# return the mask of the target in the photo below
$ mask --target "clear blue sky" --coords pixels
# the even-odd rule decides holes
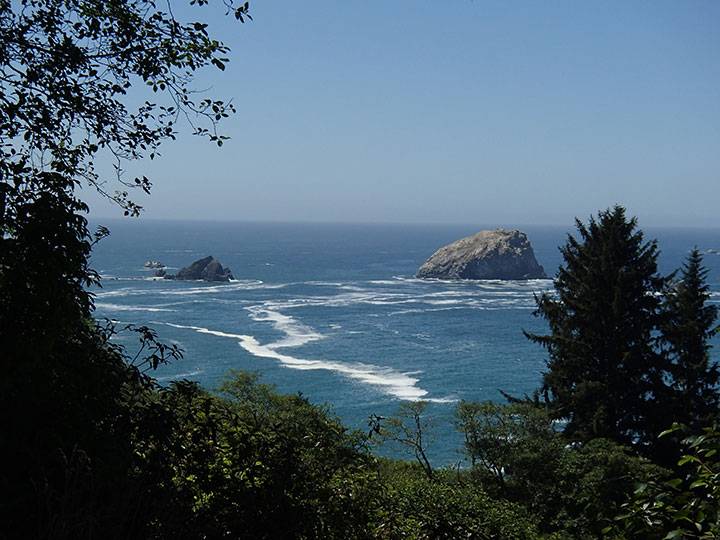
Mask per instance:
[[[233,51],[225,73],[212,69],[196,81],[197,88],[213,87],[213,95],[233,99],[239,112],[224,123],[223,131],[233,139],[220,149],[189,135],[165,146],[162,159],[137,169],[155,181],[151,197],[137,196],[148,218],[457,223],[566,225],[619,202],[644,225],[720,226],[720,1],[548,1],[455,0],[444,2],[393,0],[355,2],[319,0],[309,2],[254,0],[250,5],[254,21],[242,25],[219,17],[214,31]],[[118,215],[118,211],[94,202],[92,217]]]

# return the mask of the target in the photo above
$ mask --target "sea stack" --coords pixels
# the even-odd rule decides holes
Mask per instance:
[[[166,279],[183,280],[198,280],[214,282],[228,282],[234,278],[229,268],[223,268],[219,261],[212,256],[209,256],[202,259],[197,260],[188,267],[184,267],[175,275],[166,274],[164,270],[159,270],[155,275]]]
[[[418,270],[416,277],[453,280],[472,279],[490,279],[511,280],[544,279],[548,277],[543,268],[537,261],[529,241],[525,233],[518,230],[508,230],[499,228],[494,230],[483,230],[472,236],[460,239],[436,251]]]

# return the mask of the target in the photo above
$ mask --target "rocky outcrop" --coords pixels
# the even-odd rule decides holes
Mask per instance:
[[[525,234],[517,230],[498,229],[492,231],[486,230],[469,237],[460,239],[438,250],[418,270],[416,277],[458,280],[463,279],[492,279],[515,280],[548,278],[543,268],[535,258],[533,250]]]
[[[223,268],[219,261],[212,256],[209,256],[194,262],[188,267],[184,267],[175,275],[166,274],[164,270],[159,270],[155,275],[166,279],[185,280],[200,280],[214,282],[228,282],[234,278],[229,268]]]

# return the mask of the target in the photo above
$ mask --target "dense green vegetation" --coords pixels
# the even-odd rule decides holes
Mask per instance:
[[[83,204],[74,193],[80,182],[88,182],[115,199],[129,215],[139,210],[123,188],[113,195],[93,162],[105,152],[121,162],[153,154],[164,139],[172,139],[177,119],[188,114],[198,125],[195,132],[221,144],[215,125],[230,109],[218,100],[193,101],[192,72],[204,66],[224,67],[226,49],[199,23],[181,23],[149,2],[137,0],[0,2],[0,290],[0,416],[3,435],[0,457],[0,538],[269,538],[638,538],[718,537],[718,509],[718,369],[708,361],[708,342],[716,322],[698,252],[692,253],[678,277],[657,275],[656,251],[619,206],[598,214],[561,248],[566,261],[555,282],[556,294],[538,297],[538,314],[549,320],[549,335],[529,337],[549,349],[548,371],[537,396],[504,405],[464,401],[456,409],[457,428],[464,434],[468,466],[457,470],[433,469],[425,452],[433,437],[423,403],[406,404],[393,419],[372,418],[369,433],[349,432],[327,408],[311,404],[301,395],[280,395],[253,374],[234,372],[213,392],[183,380],[162,388],[150,377],[154,368],[183,354],[146,327],[119,327],[93,319],[93,298],[86,288],[99,280],[87,263],[93,245],[108,231],[89,232]],[[413,461],[382,460],[372,453],[376,442],[392,440],[406,446]],[[145,102],[132,111],[128,94],[139,85],[158,95],[157,104]],[[123,349],[112,338],[119,332],[129,332],[138,337],[137,350]],[[125,180],[118,166],[116,182],[150,190],[149,179]],[[247,3],[234,8],[228,0],[228,10],[241,21],[248,17]]]
[[[527,335],[531,339],[546,347],[549,353],[548,372],[544,374],[542,392],[548,395],[554,417],[568,420],[564,431],[573,441],[585,442],[601,436],[625,445],[643,446],[665,427],[654,424],[652,410],[656,405],[656,387],[663,384],[660,352],[653,344],[653,331],[658,325],[660,297],[667,281],[657,275],[657,246],[653,243],[643,243],[643,234],[635,229],[635,220],[626,220],[623,208],[616,208],[599,214],[597,221],[592,217],[588,226],[578,221],[579,239],[571,237],[561,250],[564,262],[555,281],[555,295],[543,294],[537,301],[537,313],[549,321],[550,335]]]
[[[717,308],[706,304],[709,294],[698,250],[691,253],[679,279],[657,274],[657,242],[645,242],[634,218],[626,219],[624,208],[618,206],[600,213],[586,225],[577,220],[578,239],[571,236],[561,250],[564,262],[554,283],[556,293],[539,296],[536,314],[548,320],[550,335],[526,334],[528,338],[544,346],[549,352],[548,370],[544,375],[541,391],[553,419],[567,421],[563,432],[569,441],[584,443],[597,438],[606,438],[668,466],[677,463],[679,447],[668,439],[658,443],[657,435],[668,427],[668,411],[674,411],[672,420],[696,427],[711,421],[717,413],[719,372],[708,361],[708,340],[714,332]]]

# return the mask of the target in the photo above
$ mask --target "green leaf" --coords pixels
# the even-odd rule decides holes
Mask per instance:
[[[678,486],[682,484],[682,480],[678,478],[674,478],[674,479],[669,480],[665,483],[670,487],[677,490]]]
[[[663,431],[659,434],[658,438],[666,436],[675,432],[679,430],[680,429],[676,422],[675,424],[674,422],[673,427]]]

